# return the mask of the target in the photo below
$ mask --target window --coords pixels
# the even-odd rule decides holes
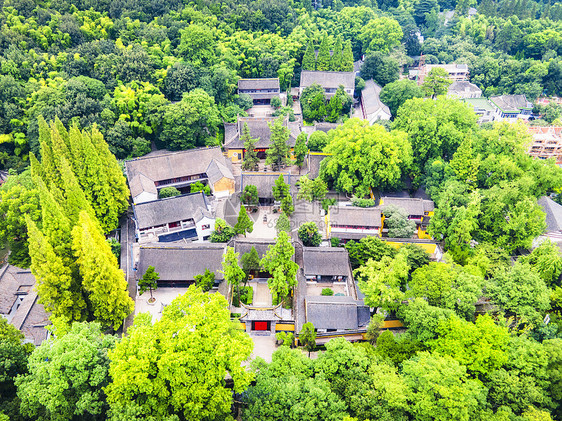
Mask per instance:
[[[169,223],[169,228],[176,228],[180,226],[182,224],[179,221],[175,222]]]

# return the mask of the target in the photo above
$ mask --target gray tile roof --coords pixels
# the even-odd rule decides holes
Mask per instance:
[[[134,213],[139,229],[148,228],[169,223],[196,218],[199,209],[207,213],[207,202],[205,196],[201,191],[197,193],[188,194],[137,204],[134,207]]]
[[[259,197],[273,199],[273,191],[272,189],[276,181],[279,177],[280,173],[259,173],[251,172],[249,173],[242,173],[241,177],[240,188],[242,192],[247,185],[255,185],[257,188]],[[285,181],[290,187],[290,192],[292,193],[296,191],[296,182],[299,177],[291,174],[282,174]]]
[[[342,124],[340,123],[339,123],[319,122],[315,124],[315,130],[317,130],[322,131],[326,133],[331,130],[336,128]]]
[[[313,179],[318,177],[319,176],[320,166],[321,162],[329,155],[316,153],[310,153],[308,156],[308,174],[310,179]]]
[[[482,95],[482,90],[476,85],[467,81],[455,81],[448,87],[448,94],[453,95],[467,93],[476,93]]]
[[[215,273],[215,280],[223,280],[225,276],[221,273],[222,267],[223,255],[226,248],[226,244],[200,243],[193,243],[195,244],[178,247],[154,246],[140,246],[139,264],[137,274],[140,279],[144,274],[149,266],[154,266],[155,270],[160,276],[160,281],[194,281],[195,276],[199,274],[203,274],[206,268]]]
[[[358,320],[358,307],[357,303],[352,297],[346,296],[305,296],[306,321],[312,323],[316,329],[322,329],[355,330],[359,328]]]
[[[274,245],[276,241],[270,240],[256,240],[236,239],[234,247],[235,247],[235,252],[239,253],[240,258],[246,253],[250,252],[251,248],[254,247],[259,255],[260,259],[264,257],[268,250],[270,246]]]
[[[404,209],[408,215],[424,215],[424,212],[434,211],[434,202],[430,200],[426,200],[419,198],[414,198],[390,197],[386,197],[381,197],[381,202],[384,204],[380,205],[384,212],[384,208],[388,206],[395,206]]]
[[[519,113],[523,109],[532,109],[533,105],[527,100],[525,95],[521,94],[522,95],[508,95],[494,96],[490,97],[490,101],[498,107],[502,111],[505,113]]]
[[[339,72],[317,71],[301,71],[300,88],[306,88],[316,83],[325,89],[336,89],[341,85],[343,85],[345,89],[355,89],[355,72]]]
[[[48,332],[44,327],[50,324],[48,315],[43,306],[38,301],[37,293],[34,288],[35,284],[35,278],[29,270],[20,268],[10,265],[0,268],[0,314],[6,316],[10,313],[15,302],[18,297],[23,299],[18,307],[11,315],[10,323],[24,334],[25,338],[36,345],[40,345],[48,336]]]
[[[240,79],[238,82],[238,89],[247,90],[257,89],[255,90],[263,89],[278,89],[279,91],[280,86],[279,82],[279,78],[255,78],[251,79]]]
[[[125,161],[127,176],[133,198],[144,191],[156,192],[154,182],[198,174],[206,173],[209,166],[214,159],[219,163],[225,165],[226,160],[219,146],[210,148],[200,148],[177,152],[157,151],[157,153],[151,153],[145,156],[131,160]],[[234,179],[229,170],[224,176]]]
[[[382,89],[379,85],[377,85],[372,79],[365,82],[365,87],[361,93],[361,99],[366,116],[367,117],[372,114],[379,112],[381,110],[390,117],[391,115],[390,110],[380,99],[380,93]]]
[[[209,180],[212,185],[224,178],[235,179],[231,171],[225,163],[213,159],[210,163],[206,171],[207,176]]]
[[[277,117],[265,117],[261,118],[239,118],[237,124],[225,123],[225,149],[244,149],[244,142],[240,140],[243,130],[244,124],[247,124],[252,138],[257,139],[256,148],[270,148],[270,143],[271,133],[269,125],[274,123]],[[289,135],[288,144],[293,148],[296,142],[296,138],[300,132],[300,127],[298,122],[290,122],[286,118],[283,123],[285,127],[289,128]]]
[[[551,199],[543,195],[538,201],[538,203],[542,208],[546,215],[547,232],[557,232],[562,231],[562,206],[555,202]]]
[[[319,275],[324,276],[343,276],[350,277],[349,259],[347,250],[343,248],[319,247],[304,247],[303,258],[305,276],[315,276]]]
[[[330,209],[330,224],[333,225],[358,226],[377,227],[381,227],[381,210],[375,207],[365,208],[350,206],[332,206]]]

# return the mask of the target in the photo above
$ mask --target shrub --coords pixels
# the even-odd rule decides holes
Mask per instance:
[[[353,197],[351,202],[352,202],[353,207],[354,206],[365,208],[374,207],[376,202],[372,199],[368,199]]]
[[[318,230],[316,223],[312,222],[308,222],[301,225],[298,230],[298,236],[305,246],[310,247],[310,246],[314,247],[318,247],[322,241],[322,237]]]
[[[246,185],[243,192],[241,196],[241,200],[244,204],[249,205],[257,205],[259,201],[258,193],[257,188],[255,185]]]
[[[328,142],[328,137],[326,133],[322,131],[317,130],[310,135],[307,142],[307,145],[310,151],[321,152]]]
[[[113,238],[111,238],[107,240],[111,248],[112,253],[114,254],[118,261],[119,263],[120,259],[121,251],[121,246],[120,242]]]
[[[339,238],[333,237],[330,239],[331,247],[341,247],[341,239]]]
[[[204,184],[200,182],[196,182],[190,186],[190,192],[192,193],[196,193],[202,191],[207,196],[211,194],[211,190],[209,186]]]
[[[333,290],[330,288],[323,288],[321,292],[321,295],[324,296],[333,296],[334,294]]]
[[[225,243],[229,241],[236,234],[235,230],[231,227],[227,225],[225,221],[219,218],[217,218],[215,222],[215,230],[211,234],[210,238],[210,242],[217,243]]]
[[[279,97],[276,96],[272,98],[270,103],[273,108],[277,109],[281,107],[281,101]]]
[[[181,194],[181,193],[177,188],[173,187],[165,187],[159,191],[159,198],[162,199],[164,198],[177,196]]]
[[[199,287],[204,291],[206,292],[210,290],[213,286],[215,281],[215,273],[210,271],[209,269],[205,269],[205,273],[204,274],[196,275],[195,278],[195,284]]]
[[[253,301],[253,288],[249,286],[245,286],[247,287],[242,287],[240,290],[240,301],[246,305],[251,305]],[[233,306],[238,307],[240,306],[240,303],[236,294],[234,294],[232,302]]]

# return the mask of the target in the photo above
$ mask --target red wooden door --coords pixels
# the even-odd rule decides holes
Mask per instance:
[[[261,331],[265,331],[269,330],[269,323],[266,321],[255,321],[254,324],[254,329],[252,330]]]

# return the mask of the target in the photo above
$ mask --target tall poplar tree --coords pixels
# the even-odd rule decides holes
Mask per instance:
[[[342,55],[342,64],[340,68],[341,71],[349,72],[353,71],[354,58],[353,55],[352,49],[351,42],[348,40],[345,44]]]
[[[268,124],[271,132],[270,143],[270,148],[267,150],[266,165],[271,165],[273,169],[277,169],[282,166],[286,165],[288,162],[288,157],[290,150],[288,143],[289,137],[289,129],[283,125],[283,121],[282,118],[277,118],[273,124]]]
[[[242,169],[246,171],[257,171],[258,167],[259,159],[255,150],[256,144],[259,139],[255,139],[251,137],[247,123],[244,123],[242,136],[240,140],[243,142],[245,151],[244,158],[242,164]]]
[[[253,222],[250,218],[244,206],[241,206],[238,217],[237,222],[234,227],[235,232],[238,234],[242,234],[246,237],[246,233],[251,233],[253,230]]]
[[[118,268],[117,261],[97,224],[86,211],[82,211],[79,216],[79,221],[72,231],[73,241],[73,247],[80,275],[83,280],[82,286],[87,295],[94,318],[105,326],[117,329],[122,323],[125,317],[132,312],[134,304],[127,291],[127,284],[123,271]]]
[[[40,231],[35,223],[28,216],[26,220],[28,228],[30,257],[32,262],[31,269],[37,281],[36,286],[40,302],[51,315],[50,319],[58,333],[65,332],[73,321],[80,321],[85,319],[87,315],[87,307],[79,286],[73,277],[71,269],[64,263],[63,259],[56,254],[52,246],[47,239]]]
[[[306,144],[307,138],[307,134],[303,132],[298,135],[295,143],[294,152],[295,162],[299,169],[300,170],[304,164],[304,161],[308,153],[308,149]]]
[[[330,46],[327,35],[324,35],[321,42],[316,63],[316,70],[321,71],[331,71],[331,65]]]
[[[224,278],[228,284],[236,288],[236,292],[239,303],[240,301],[240,283],[244,281],[247,277],[246,274],[240,266],[238,262],[239,260],[239,253],[236,253],[234,247],[227,247],[227,251],[225,255],[222,264],[222,273],[224,274]]]
[[[342,41],[341,36],[338,36],[335,45],[333,49],[333,53],[331,59],[331,66],[330,70],[335,71],[341,71],[343,62],[343,45]]]
[[[311,71],[317,70],[316,69],[316,61],[314,48],[312,40],[310,39],[309,41],[303,57],[302,64],[302,70]]]
[[[290,241],[288,233],[284,231],[279,231],[275,245],[270,246],[267,252],[260,262],[261,266],[273,276],[268,279],[268,285],[275,301],[279,302],[289,294],[290,289],[297,285],[296,274],[299,267],[292,259],[295,250]]]

